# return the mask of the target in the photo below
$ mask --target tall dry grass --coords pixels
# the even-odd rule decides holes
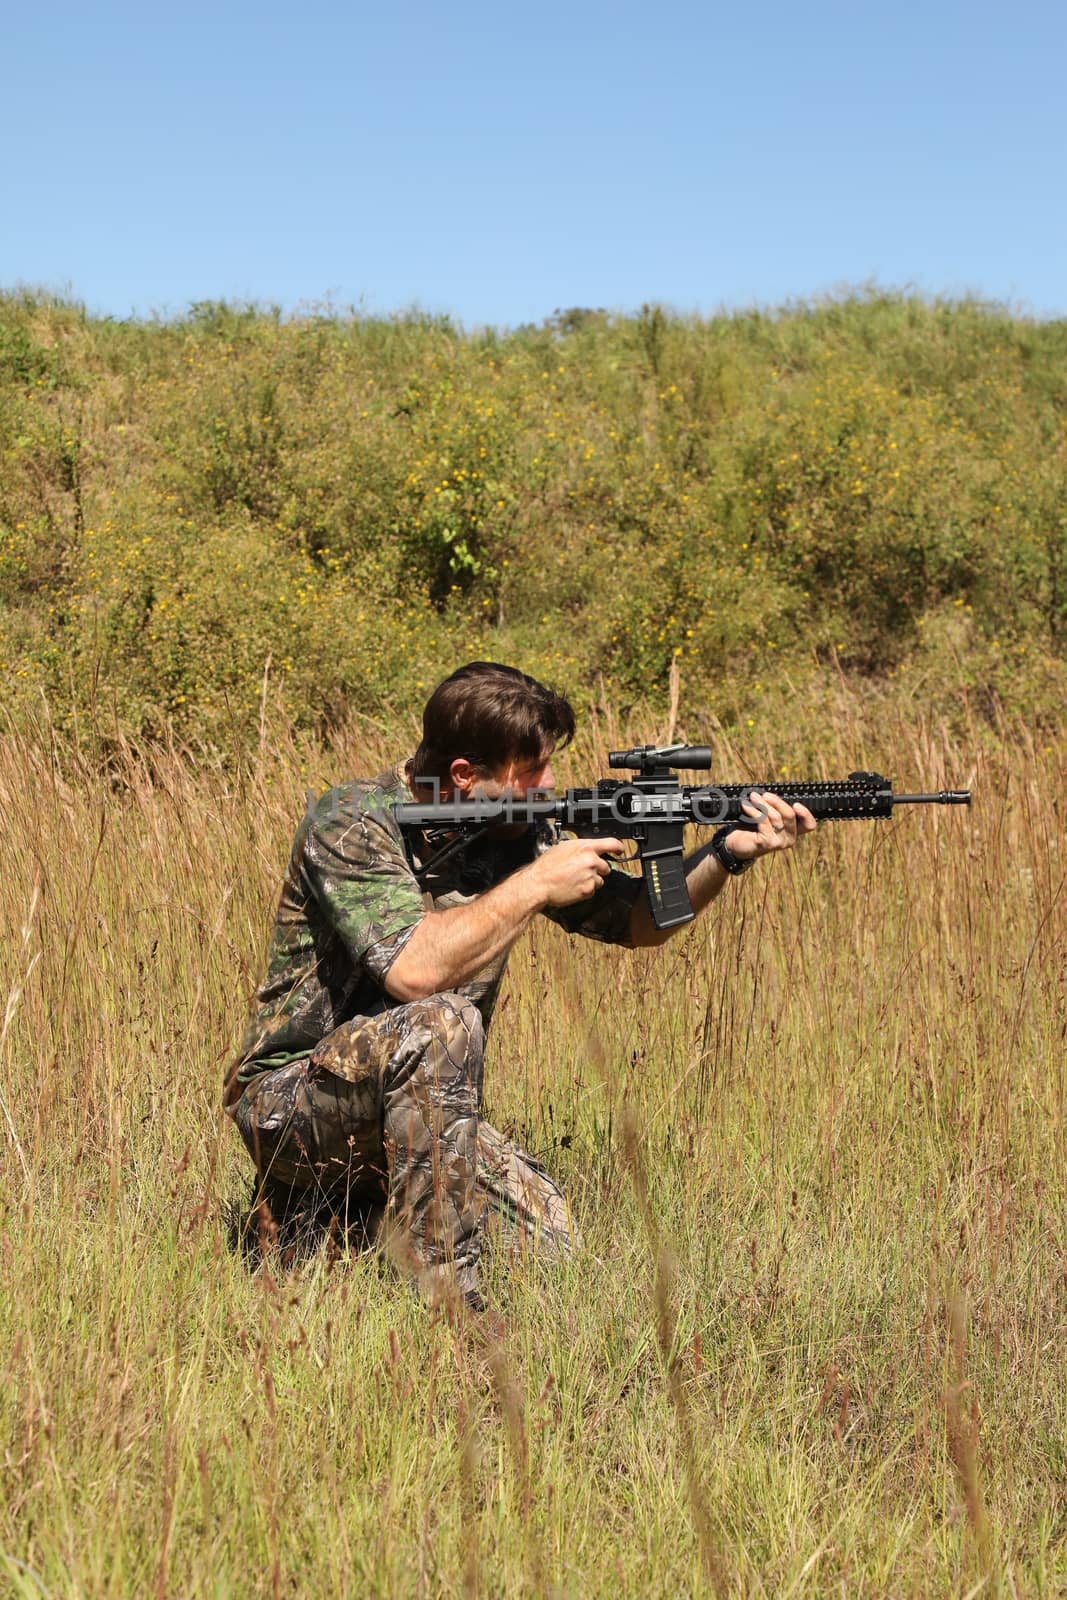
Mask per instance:
[[[280,872],[305,789],[398,754],[369,724],[349,730],[329,756],[294,737],[268,736],[239,769],[197,767],[182,751],[124,752],[102,773],[40,728],[0,741],[0,908],[3,1014],[0,1054],[0,1573],[17,1596],[404,1594],[1053,1595],[1067,1587],[1064,1329],[1065,752],[1016,725],[958,740],[907,702],[873,701],[830,685],[818,739],[801,716],[780,722],[775,743],[738,750],[711,730],[721,776],[880,765],[903,787],[972,784],[975,809],[824,828],[806,847],[730,886],[706,918],[657,954],[601,950],[539,925],[516,952],[488,1060],[489,1111],[559,1171],[573,1199],[587,1246],[569,1265],[494,1259],[487,1287],[509,1330],[490,1355],[429,1317],[387,1266],[365,1255],[251,1272],[227,1241],[226,1214],[245,1194],[243,1156],[218,1110],[221,1081],[261,959]],[[666,732],[665,725],[618,726],[604,706],[567,762],[566,782],[602,771],[607,744]]]

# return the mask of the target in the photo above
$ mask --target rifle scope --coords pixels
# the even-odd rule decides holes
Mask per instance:
[[[608,763],[610,768],[635,770],[644,775],[650,775],[653,771],[669,769],[696,770],[710,770],[712,755],[710,747],[680,744],[658,747],[650,745],[609,752]]]

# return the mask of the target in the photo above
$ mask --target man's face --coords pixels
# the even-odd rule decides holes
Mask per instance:
[[[532,791],[554,789],[554,776],[551,764],[551,749],[535,761],[531,763],[527,757],[501,763],[489,780],[476,781],[471,792],[477,792],[495,798],[506,792],[520,798]],[[492,830],[493,836],[500,839],[509,839],[521,836],[526,830],[522,823],[498,824]]]
[[[532,763],[526,758],[505,762],[499,767],[489,782],[476,786],[484,792],[496,795],[508,790],[516,795],[524,795],[532,790],[554,789],[554,775],[551,763],[552,752],[550,750]]]
[[[507,791],[519,798],[532,791],[553,789],[555,780],[551,762],[552,751],[551,747],[534,761],[526,757],[514,758],[501,762],[489,777],[481,777],[465,757],[453,761],[450,774],[452,793],[464,799],[479,793],[494,800]],[[523,823],[497,825],[492,831],[495,837],[508,838],[520,835],[525,831]]]

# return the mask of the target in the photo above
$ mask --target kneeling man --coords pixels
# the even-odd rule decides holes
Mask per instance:
[[[540,1164],[481,1118],[484,1042],[510,949],[534,915],[544,914],[573,934],[627,946],[658,945],[670,935],[655,928],[639,879],[611,865],[626,849],[618,839],[561,839],[551,824],[498,828],[441,864],[423,889],[415,876],[434,848],[428,839],[408,849],[390,808],[401,801],[552,789],[552,755],[574,735],[574,713],[565,698],[515,668],[478,661],[457,670],[435,690],[424,711],[422,741],[412,758],[373,780],[353,780],[329,791],[309,810],[297,830],[283,884],[268,962],[241,1051],[227,1078],[226,1101],[267,1193],[284,1186],[343,1203],[382,1200],[394,1252],[433,1303],[457,1292],[479,1308],[478,1262],[487,1209],[496,1209],[543,1244],[568,1252],[576,1240],[564,1195]],[[697,913],[715,899],[729,875],[765,854],[787,848],[816,825],[808,812],[765,792],[758,828],[733,831],[716,852],[707,844],[686,860],[687,887]]]

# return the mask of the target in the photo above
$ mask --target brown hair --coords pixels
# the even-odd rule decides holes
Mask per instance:
[[[435,689],[423,712],[423,737],[413,759],[413,778],[449,780],[451,762],[462,756],[485,774],[509,760],[537,760],[559,744],[568,744],[575,732],[575,717],[567,698],[517,669],[492,662],[477,661],[461,667]]]

